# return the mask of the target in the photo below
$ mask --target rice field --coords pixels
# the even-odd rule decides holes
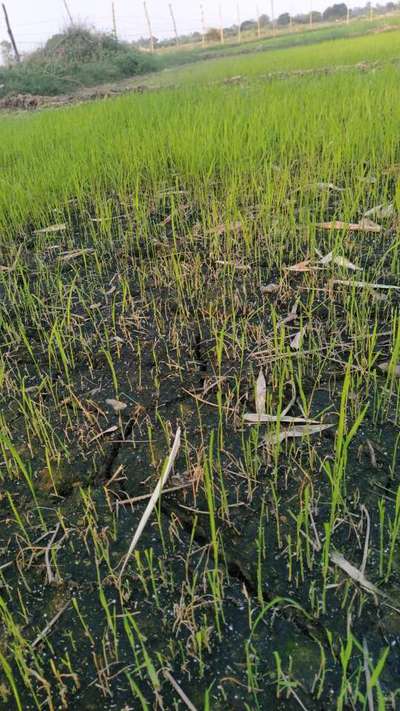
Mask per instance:
[[[400,321],[399,220],[400,31],[208,62],[178,71],[176,87],[63,109],[1,116],[0,190],[0,709],[188,709],[252,711],[262,709],[399,709],[400,700]]]

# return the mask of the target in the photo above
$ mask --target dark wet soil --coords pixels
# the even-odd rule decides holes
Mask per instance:
[[[365,638],[374,666],[389,647],[391,651],[378,682],[390,708],[396,709],[400,690],[398,672],[400,633],[399,557],[397,548],[391,577],[385,581],[380,567],[381,533],[379,507],[384,501],[386,521],[395,519],[400,453],[395,401],[390,401],[384,416],[372,406],[385,381],[377,371],[371,392],[351,392],[348,418],[362,401],[371,404],[348,450],[342,520],[333,533],[333,547],[357,568],[361,566],[367,523],[362,507],[370,513],[370,540],[366,577],[383,590],[386,598],[370,595],[335,566],[330,567],[328,588],[324,597],[322,547],[331,504],[331,487],[322,463],[334,460],[338,419],[348,350],[346,346],[318,373],[318,360],[304,361],[303,393],[298,392],[291,414],[302,417],[302,399],[308,402],[309,416],[334,426],[312,440],[288,440],[278,461],[263,446],[264,429],[243,425],[242,413],[254,410],[254,378],[259,366],[257,328],[271,329],[271,303],[257,290],[248,294],[249,279],[237,271],[231,292],[224,293],[215,260],[201,253],[202,304],[159,277],[169,257],[171,233],[165,223],[152,253],[137,244],[122,255],[105,244],[100,260],[104,272],[99,276],[93,256],[64,264],[60,274],[64,285],[77,281],[83,293],[95,278],[100,285],[91,316],[77,297],[71,311],[77,333],[71,328],[66,346],[74,367],[65,373],[60,355],[44,353],[39,323],[25,323],[30,349],[3,332],[1,346],[4,360],[50,424],[55,447],[62,455],[49,466],[40,434],[35,430],[19,395],[12,389],[1,398],[5,433],[33,476],[36,504],[23,477],[14,475],[15,459],[3,445],[2,469],[7,490],[0,497],[0,595],[18,628],[2,630],[1,654],[20,648],[20,635],[31,644],[61,610],[62,614],[26,655],[28,667],[36,671],[30,679],[20,674],[17,657],[12,664],[24,710],[37,708],[35,697],[46,706],[50,694],[54,708],[95,709],[126,709],[147,708],[184,708],[160,670],[157,693],[144,663],[148,652],[159,670],[167,667],[198,709],[337,709],[346,680],[365,693],[363,643]],[[120,595],[113,583],[113,572],[126,552],[148,501],[135,500],[153,491],[177,427],[181,425],[185,440],[168,486],[176,490],[164,494],[142,537],[136,559],[132,561]],[[242,357],[227,346],[221,366],[218,362],[210,309],[234,315],[250,337]],[[60,269],[51,252],[31,249],[28,235],[23,256],[33,292],[36,268]],[[343,312],[346,297],[340,294],[328,305],[324,293],[314,311],[314,328],[324,327],[324,338],[329,342],[328,314]],[[283,318],[303,276],[292,274],[281,292],[270,297]],[[52,561],[55,579],[49,583],[45,559],[50,533],[43,537],[43,522],[54,535]],[[216,558],[209,495],[204,487],[205,467],[210,478],[219,548]],[[252,266],[265,284],[275,279],[257,255]],[[0,688],[0,708],[14,708],[7,681]],[[343,708],[365,708],[365,702],[342,695]],[[138,274],[153,260],[158,267],[139,285]],[[128,406],[117,415],[106,401],[117,397]],[[103,350],[108,327],[113,335],[107,346],[112,354],[114,373]],[[121,272],[130,286],[129,308],[124,307]],[[277,404],[279,386],[268,380],[270,402]],[[344,648],[353,643],[349,669],[344,675]],[[51,280],[39,295],[51,308]],[[14,505],[26,526],[30,543],[23,538]],[[291,387],[287,382],[280,397],[290,401]],[[378,348],[387,349],[386,335],[378,337]],[[342,344],[350,338],[343,323]],[[222,599],[214,598],[217,579]],[[12,302],[3,286],[3,303]]]

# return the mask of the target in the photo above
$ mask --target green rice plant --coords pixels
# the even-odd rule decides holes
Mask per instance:
[[[395,502],[395,509],[393,519],[388,517],[387,518],[388,543],[389,547],[386,566],[385,581],[387,582],[391,574],[393,568],[395,555],[398,543],[400,532],[400,486],[398,486]],[[381,516],[381,521],[384,521],[384,509]],[[382,551],[383,549],[383,542],[382,544]],[[383,526],[381,530],[384,530]]]

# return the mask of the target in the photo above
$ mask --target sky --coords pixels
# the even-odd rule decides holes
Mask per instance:
[[[40,46],[50,36],[65,26],[68,20],[63,0],[5,0],[18,47],[22,53]],[[200,0],[147,0],[148,11],[152,22],[153,35],[160,38],[174,36],[168,5],[172,2],[179,34],[201,30]],[[223,24],[227,26],[236,23],[239,9],[240,21],[257,17],[257,12],[271,15],[271,0],[203,0],[206,27],[219,26],[219,4],[221,8]],[[114,0],[118,34],[121,39],[132,40],[148,35],[142,0]],[[74,21],[82,21],[101,30],[110,30],[112,26],[112,0],[67,0]],[[274,0],[274,17],[287,10],[293,14],[310,11],[312,2],[312,9],[321,10],[331,3],[327,0]],[[0,16],[0,41],[8,38],[3,17]]]

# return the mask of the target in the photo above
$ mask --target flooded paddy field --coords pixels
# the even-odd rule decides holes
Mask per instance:
[[[381,38],[361,44],[366,67],[264,80],[272,52],[251,79],[228,85],[212,82],[224,64],[210,65],[208,83],[2,120],[2,192],[0,198],[0,382],[1,386],[0,483],[0,707],[22,709],[395,709],[399,707],[400,581],[400,364],[398,179],[400,175],[398,33],[390,34],[393,56],[374,67],[368,64],[368,46],[375,61]],[[339,67],[358,61],[355,43],[342,44],[336,62]],[[293,71],[304,63],[306,49],[291,54]]]

